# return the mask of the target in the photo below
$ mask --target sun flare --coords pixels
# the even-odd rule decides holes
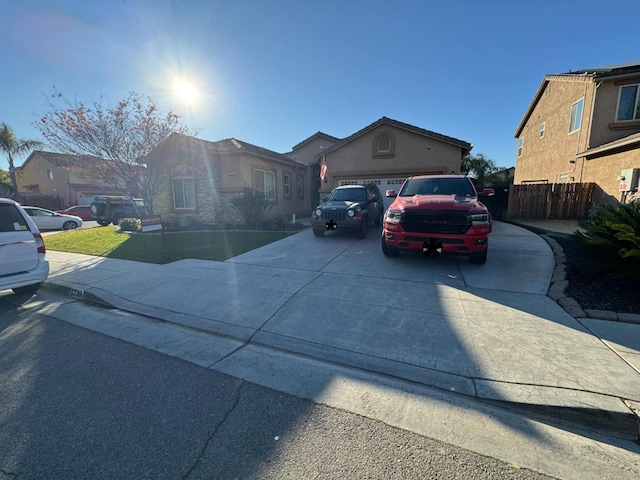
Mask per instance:
[[[172,87],[174,95],[183,102],[190,105],[194,104],[198,97],[198,92],[194,84],[188,80],[181,78],[179,78],[174,80]]]

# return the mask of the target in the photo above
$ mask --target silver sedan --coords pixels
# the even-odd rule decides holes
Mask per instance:
[[[83,221],[80,217],[71,215],[57,213],[43,208],[30,206],[23,206],[23,208],[31,218],[36,225],[41,230],[69,230],[78,228],[82,226]]]

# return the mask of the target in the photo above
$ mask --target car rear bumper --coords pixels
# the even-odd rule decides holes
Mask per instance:
[[[47,259],[42,255],[36,268],[29,271],[0,276],[0,291],[26,286],[43,282],[47,280],[49,272],[49,264]]]

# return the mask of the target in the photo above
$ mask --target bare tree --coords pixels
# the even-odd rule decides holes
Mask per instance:
[[[91,169],[109,185],[129,196],[138,195],[144,197],[149,213],[153,211],[154,200],[158,194],[166,173],[160,163],[143,164],[144,157],[172,132],[192,134],[189,129],[181,124],[179,116],[173,112],[161,113],[156,104],[150,99],[132,91],[127,98],[112,106],[103,98],[89,106],[77,101],[71,102],[60,93],[56,93],[47,101],[50,109],[36,124],[49,145],[59,152],[74,155],[96,157],[105,161],[91,161]]]
[[[6,155],[9,165],[9,172],[11,183],[15,192],[18,192],[14,161],[16,157],[28,153],[32,150],[39,148],[43,145],[41,141],[28,139],[18,139],[9,125],[3,122],[4,123],[0,123],[0,151]]]

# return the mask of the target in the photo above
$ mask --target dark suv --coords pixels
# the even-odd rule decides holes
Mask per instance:
[[[350,185],[338,187],[333,190],[328,198],[312,212],[311,221],[314,235],[321,238],[326,230],[348,230],[354,232],[361,240],[367,236],[368,224],[372,223],[376,226],[380,226],[384,210],[382,195],[378,187],[374,184],[366,185]]]
[[[105,226],[111,223],[118,225],[119,221],[124,218],[138,218],[147,214],[146,208],[143,200],[138,198],[131,199],[124,196],[103,196],[99,197],[95,197],[91,205],[92,218],[97,221],[100,225]]]

